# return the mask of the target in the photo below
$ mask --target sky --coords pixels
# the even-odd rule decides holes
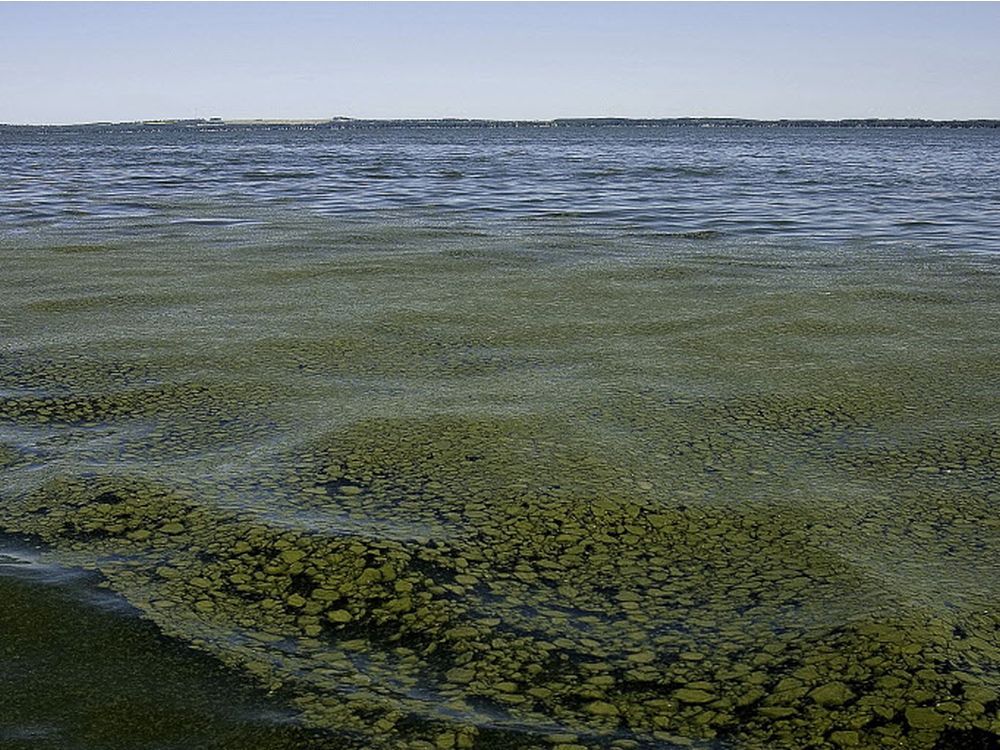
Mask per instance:
[[[505,118],[730,116],[756,118],[924,117],[937,119],[1000,118],[1000,3],[146,3],[0,3],[0,123],[58,123],[199,117],[248,118]]]

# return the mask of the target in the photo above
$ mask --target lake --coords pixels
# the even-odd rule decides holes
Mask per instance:
[[[1000,157],[1000,129],[608,127],[115,127],[0,129],[0,493],[1,687],[0,744],[17,748],[311,747],[490,748],[995,748],[1000,734]]]

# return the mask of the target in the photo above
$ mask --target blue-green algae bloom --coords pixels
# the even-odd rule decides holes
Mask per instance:
[[[156,633],[281,707],[288,734],[272,745],[410,749],[895,748],[942,750],[995,747],[1000,735],[1000,483],[1000,301],[995,264],[972,255],[733,244],[719,238],[593,237],[514,236],[322,225],[276,247],[265,238],[212,248],[190,240],[78,246],[22,241],[5,245],[0,320],[10,321],[0,353],[0,527],[43,548],[47,562],[90,571]],[[124,628],[122,638],[148,639],[150,630]]]

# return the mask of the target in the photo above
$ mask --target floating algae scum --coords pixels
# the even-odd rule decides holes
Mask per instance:
[[[251,230],[227,227],[218,241],[76,246],[51,242],[7,245],[0,317],[5,327],[0,367],[0,526],[43,542],[54,562],[91,569],[162,631],[279,695],[311,731],[327,732],[331,747],[472,748],[995,748],[1000,734],[1000,574],[997,470],[1000,465],[1000,298],[994,260],[893,250],[744,246],[663,238],[534,237],[355,228],[312,230],[279,245],[253,244]]]

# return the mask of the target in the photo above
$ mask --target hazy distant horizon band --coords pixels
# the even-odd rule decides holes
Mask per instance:
[[[852,117],[832,119],[818,118],[788,118],[766,119],[729,116],[689,116],[656,118],[583,116],[540,119],[453,117],[418,118],[414,117],[378,118],[335,116],[327,118],[235,118],[216,117],[196,118],[147,118],[136,120],[98,120],[82,122],[50,123],[18,123],[0,122],[0,128],[18,128],[152,126],[212,125],[231,126],[307,126],[426,125],[548,126],[571,125],[643,125],[656,126],[704,125],[742,127],[752,126],[859,127],[1000,127],[1000,118],[977,118],[943,119],[916,117]]]

